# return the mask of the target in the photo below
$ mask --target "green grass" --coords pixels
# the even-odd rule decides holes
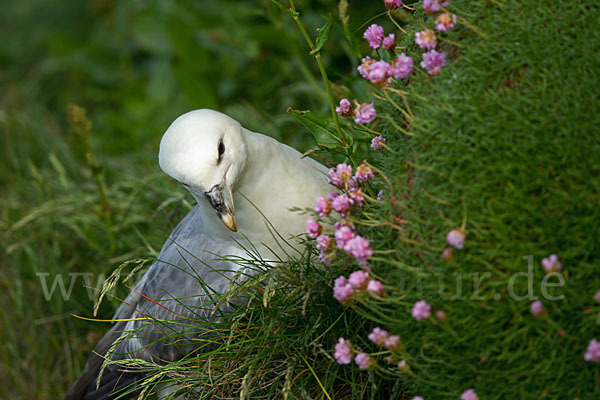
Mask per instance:
[[[395,88],[406,91],[406,101],[390,92],[394,103],[411,110],[406,120],[390,101],[379,102],[379,121],[371,127],[388,138],[389,150],[380,155],[359,149],[392,183],[377,177],[375,187],[385,189],[385,201],[367,206],[361,220],[382,225],[360,230],[374,245],[373,274],[386,284],[388,296],[383,300],[364,299],[346,308],[331,298],[332,280],[357,268],[345,257],[325,269],[302,258],[265,273],[263,281],[250,281],[244,295],[252,298],[251,306],[238,308],[233,326],[207,325],[224,342],[200,355],[153,371],[199,390],[202,398],[330,398],[408,399],[419,394],[426,399],[457,399],[467,388],[474,388],[482,399],[594,399],[600,394],[598,365],[582,361],[588,340],[600,336],[594,293],[599,289],[600,103],[597,98],[600,9],[592,1],[453,1],[451,7],[459,17],[459,24],[439,46],[449,53],[448,64],[436,78],[418,72]],[[184,25],[185,13],[174,9],[165,14],[158,4],[138,11],[122,5],[96,10],[78,10],[94,23],[89,37],[56,33],[48,22],[22,41],[37,50],[44,43],[39,32],[55,32],[46,62],[58,70],[35,69],[36,56],[8,43],[0,56],[15,63],[2,78],[9,83],[1,99],[0,122],[3,135],[0,165],[0,287],[0,383],[11,398],[59,398],[82,368],[85,357],[107,325],[74,320],[69,313],[90,315],[92,303],[80,282],[68,302],[56,295],[46,302],[36,273],[94,272],[92,283],[125,260],[154,255],[170,230],[192,204],[159,170],[155,164],[157,139],[169,120],[188,106],[209,105],[227,110],[254,129],[267,126],[270,132],[305,149],[312,143],[304,138],[290,139],[284,131],[302,129],[282,114],[287,105],[328,115],[327,103],[316,83],[317,71],[291,21],[269,5],[264,15],[251,6],[240,11],[243,23],[222,20],[225,45],[209,42],[205,49],[227,70],[196,71],[193,63],[175,63],[202,41],[183,41],[194,34],[194,23],[205,26],[200,12]],[[111,251],[98,193],[77,137],[67,126],[64,114],[68,102],[85,103],[96,126],[91,143],[99,157],[118,240],[115,251]],[[536,319],[529,311],[530,300],[514,300],[508,295],[508,282],[515,273],[528,271],[526,256],[532,255],[534,295],[541,296],[540,285],[544,276],[540,260],[555,252],[564,266],[565,285],[548,291],[565,297],[555,302],[541,297],[547,314]],[[323,54],[336,91],[351,90],[364,102],[371,91],[356,74],[352,52],[337,28]],[[375,325],[401,336],[411,374],[388,365],[367,336]],[[332,348],[340,335],[377,358],[380,369],[368,372],[335,363]],[[409,314],[413,304],[422,299],[448,314],[448,321],[417,321]],[[468,234],[464,250],[453,250],[454,262],[442,258],[447,232],[464,224]],[[413,43],[414,32],[432,24],[419,10],[400,43],[418,64],[420,52]],[[182,89],[181,77],[196,73],[206,79],[210,101]],[[382,10],[383,6],[350,11],[352,28],[360,35],[364,23]],[[285,76],[253,89],[249,85],[265,78],[265,62]],[[308,12],[300,16],[312,29],[324,23],[317,13]],[[11,6],[13,14],[34,26],[26,6]],[[119,300],[106,300],[98,318],[109,318]],[[121,42],[105,41],[115,16]],[[167,41],[149,40],[148,26],[158,26]],[[46,21],[69,21],[63,4]],[[473,274],[488,273],[474,299]],[[519,296],[527,292],[526,278],[517,279],[514,288]],[[406,137],[387,122],[386,115],[414,135]],[[121,46],[130,40],[140,52],[127,53]],[[221,9],[208,9],[206,19],[221,15]],[[159,43],[181,43],[164,53]],[[83,26],[73,23],[67,32],[82,32]],[[25,65],[32,69],[25,78],[17,72]],[[83,39],[93,38],[95,46],[81,47]],[[229,79],[233,89],[213,86]],[[121,284],[115,294],[120,297],[129,290]],[[374,21],[391,29],[383,15]],[[109,64],[114,50],[120,68]],[[274,32],[285,32],[285,39],[274,40]]]

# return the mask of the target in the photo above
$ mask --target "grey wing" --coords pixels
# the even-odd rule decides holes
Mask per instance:
[[[177,226],[163,247],[157,259],[116,312],[115,319],[139,318],[149,317],[152,319],[128,321],[124,330],[135,330],[129,336],[118,344],[113,354],[112,359],[129,358],[140,358],[155,362],[175,360],[192,351],[195,346],[191,341],[182,339],[182,334],[188,337],[199,335],[199,320],[208,320],[214,309],[218,294],[225,293],[230,286],[230,281],[242,267],[225,256],[239,257],[248,255],[234,241],[211,237],[203,231],[202,215],[197,205]],[[163,338],[177,333],[178,343]],[[218,312],[211,318],[217,318]]]

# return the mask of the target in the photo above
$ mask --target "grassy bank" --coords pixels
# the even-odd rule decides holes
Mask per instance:
[[[414,33],[434,24],[414,2],[415,11],[398,17],[407,33],[396,32],[401,48],[416,61],[411,78],[394,84],[395,92],[370,87],[354,70],[359,61],[337,25],[322,53],[337,95],[353,93],[363,102],[377,95],[378,118],[368,127],[387,138],[389,148],[378,154],[362,143],[358,153],[381,171],[372,186],[384,191],[383,202],[369,201],[356,225],[374,248],[371,275],[385,283],[385,298],[364,297],[344,306],[331,297],[333,280],[359,268],[350,258],[340,256],[327,269],[305,257],[265,273],[263,281],[248,283],[254,306],[237,310],[234,326],[206,326],[223,337],[223,346],[153,371],[208,398],[394,398],[457,399],[464,390],[474,388],[481,399],[595,399],[600,391],[598,365],[582,359],[589,341],[600,336],[598,306],[593,297],[599,288],[600,103],[597,98],[600,8],[591,1],[454,1],[448,9],[458,15],[458,26],[442,36],[438,49],[448,53],[447,65],[433,78],[417,67],[422,51],[414,44]],[[160,173],[155,162],[158,139],[170,119],[190,107],[215,107],[230,113],[251,129],[268,132],[305,150],[314,144],[302,127],[282,112],[288,106],[328,115],[328,105],[318,72],[290,18],[269,3],[236,10],[243,24],[226,18],[223,9],[198,10],[190,1],[173,8],[153,3],[140,8],[99,2],[94,8],[77,10],[61,3],[37,31],[33,20],[43,7],[10,6],[16,21],[27,21],[35,34],[3,47],[2,57],[14,63],[2,76],[7,89],[1,97],[0,202],[0,286],[0,383],[11,398],[59,398],[83,367],[84,356],[109,325],[75,320],[70,313],[90,316],[92,303],[86,286],[95,286],[122,261],[153,257],[174,225],[189,208],[192,200]],[[95,127],[91,143],[102,169],[90,169],[79,137],[66,122],[66,104],[74,102],[85,104]],[[377,361],[377,367],[364,372],[355,365],[338,365],[332,350],[341,336]],[[391,365],[366,335],[377,326],[401,337],[403,345]],[[360,38],[369,19],[393,29],[380,4],[350,10],[352,32]],[[297,4],[311,33],[335,5]],[[444,259],[447,232],[460,227],[467,233],[463,250],[452,248],[452,259]],[[420,299],[446,314],[446,318],[413,319],[411,308]],[[540,261],[555,253],[563,266],[559,276],[546,277]],[[42,275],[50,289],[55,276],[65,276],[65,291],[74,282],[72,294],[65,300],[58,285],[47,299]],[[113,226],[107,225],[95,175],[106,190]],[[110,318],[119,300],[107,299],[97,318]],[[217,60],[203,72],[188,54]],[[545,313],[536,317],[529,309],[532,301],[541,300]],[[197,28],[218,17],[222,28]],[[130,289],[121,284],[114,295],[121,297]],[[69,25],[73,13],[86,16]],[[56,27],[61,20],[69,28],[61,32]],[[55,35],[43,40],[44,28]],[[118,239],[111,249],[109,232]],[[410,369],[396,367],[402,358]],[[34,52],[43,50],[43,64]],[[371,51],[361,42],[362,55]],[[82,48],[83,40],[96,45]]]

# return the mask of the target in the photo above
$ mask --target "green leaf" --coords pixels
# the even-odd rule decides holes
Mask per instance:
[[[293,12],[291,9],[287,8],[280,3],[276,0],[271,0],[275,5],[283,11],[287,13],[293,17],[298,15],[298,13]]]
[[[302,111],[289,108],[286,110],[290,115],[302,123],[313,135],[315,139],[320,146],[332,149],[341,145],[341,141],[336,133],[335,125],[328,119],[317,116],[310,111]]]
[[[322,28],[318,29],[318,36],[317,36],[315,49],[310,52],[310,55],[314,55],[319,52],[326,42],[328,41],[333,23],[332,17],[330,13],[328,21]]]

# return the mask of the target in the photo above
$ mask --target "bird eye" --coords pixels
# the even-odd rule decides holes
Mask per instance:
[[[221,139],[219,142],[218,149],[218,161],[220,161],[225,151],[225,146]]]

